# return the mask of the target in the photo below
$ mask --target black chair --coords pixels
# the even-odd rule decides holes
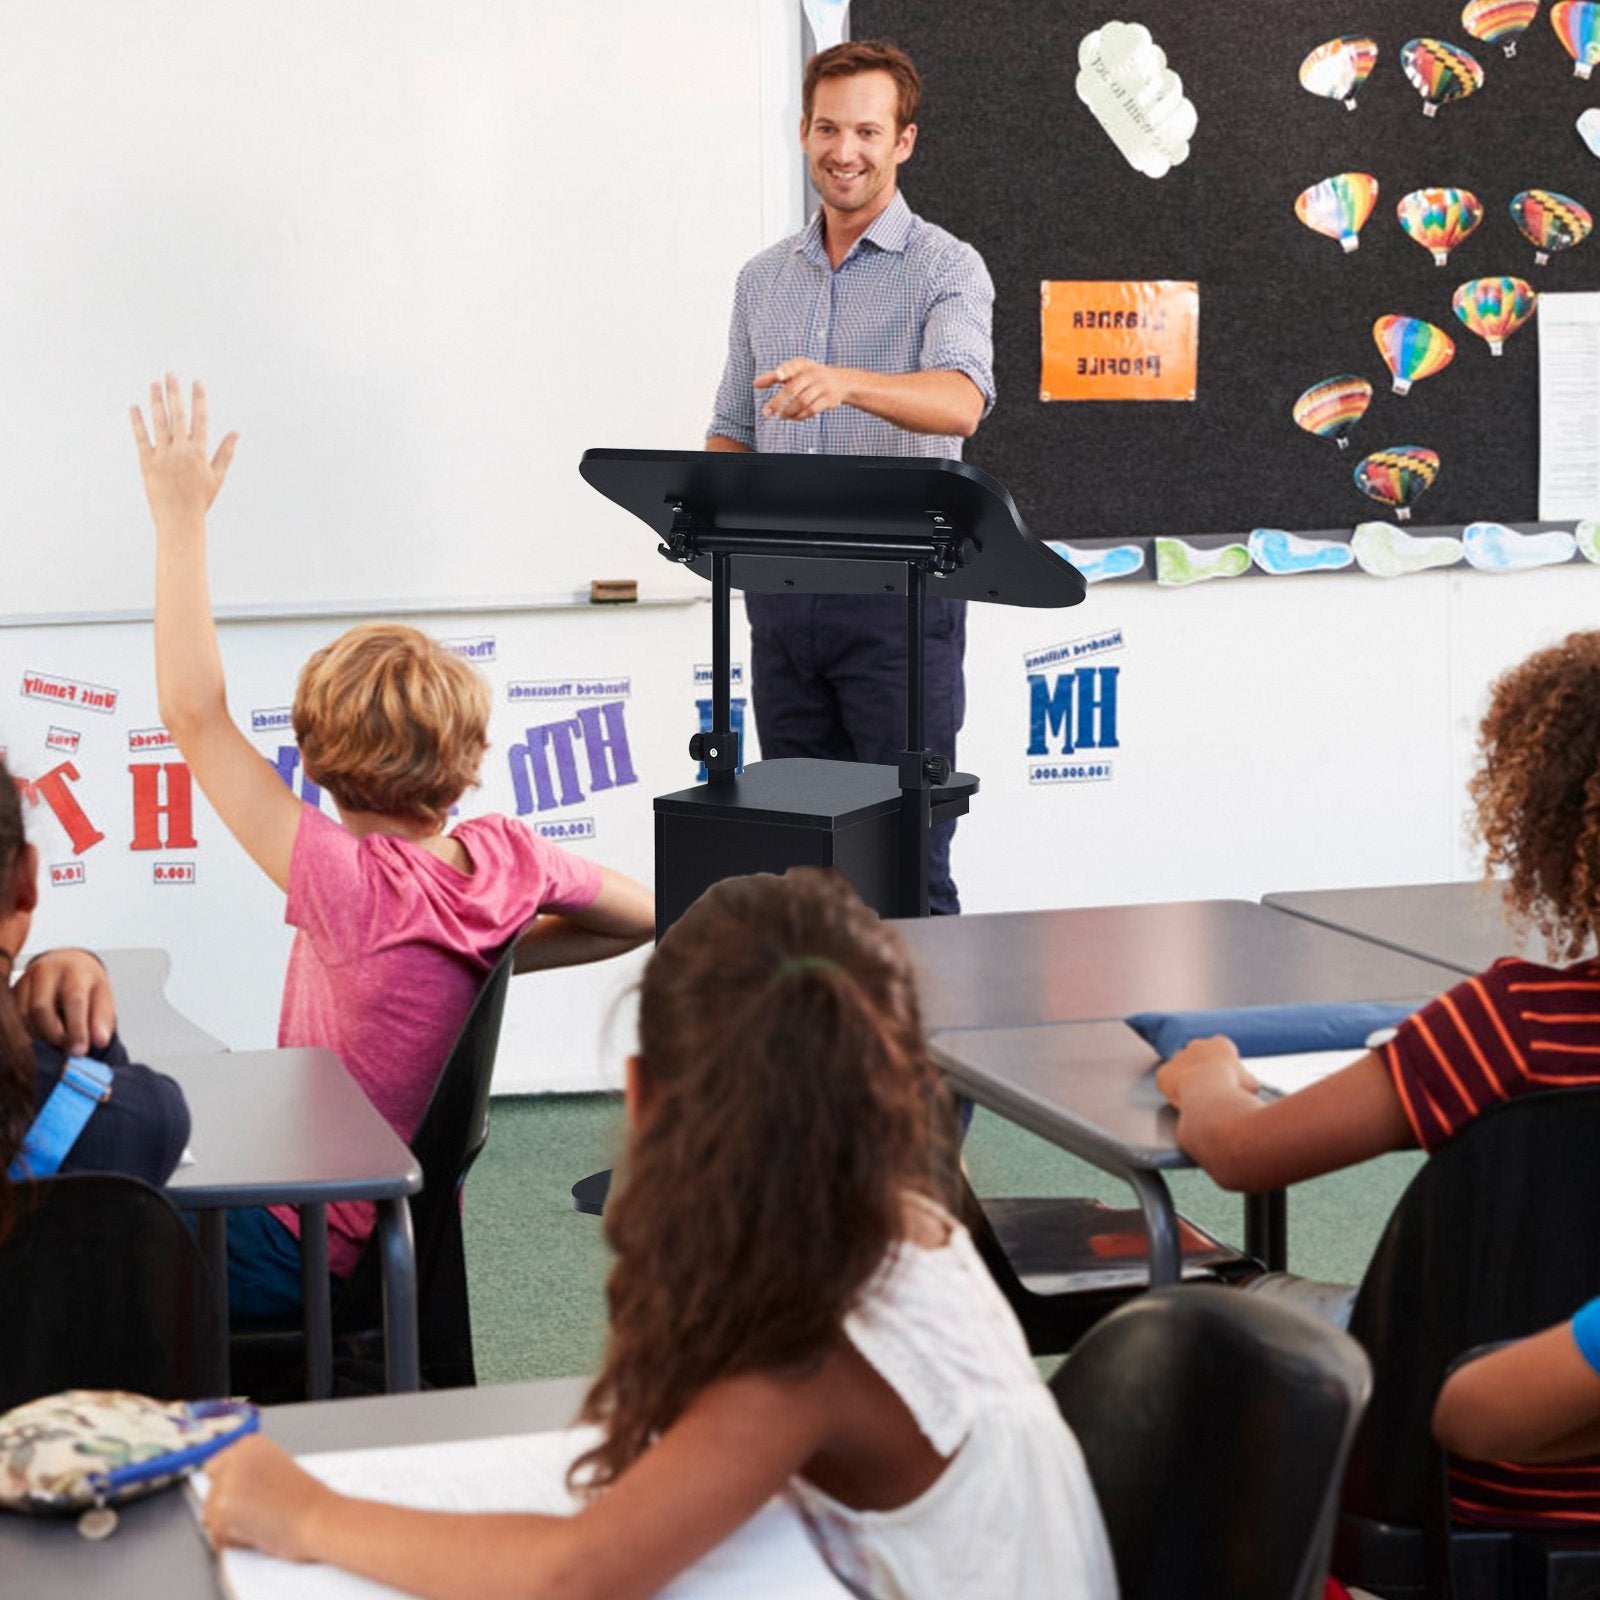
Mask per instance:
[[[473,1386],[476,1382],[461,1214],[462,1185],[488,1138],[490,1090],[517,939],[513,939],[486,977],[447,1058],[410,1147],[423,1172],[423,1189],[409,1200],[416,1253],[420,1362],[423,1385],[435,1388]],[[335,1298],[336,1384],[342,1392],[364,1392],[381,1387],[383,1279],[379,1245],[375,1234]],[[252,1396],[289,1399],[289,1384],[299,1381],[299,1323],[241,1330],[231,1341],[236,1379]]]
[[[1342,1470],[1370,1387],[1369,1364],[1354,1340],[1304,1313],[1213,1285],[1184,1285],[1146,1293],[1105,1318],[1070,1353],[1050,1384],[1063,1415],[1081,1444],[1107,1526],[1122,1600],[1321,1600]]]
[[[162,1399],[210,1398],[225,1393],[219,1291],[211,1282],[194,1239],[177,1211],[162,1193],[134,1177],[84,1172],[13,1186],[16,1216],[0,1250],[0,1410],[67,1388],[124,1389]]]
[[[1600,1088],[1585,1087],[1528,1095],[1497,1106],[1471,1122],[1422,1167],[1395,1209],[1358,1292],[1349,1328],[1373,1360],[1374,1396],[1351,1456],[1333,1566],[1340,1577],[1386,1598],[1600,1594],[1600,1550],[1582,1541],[1450,1526],[1444,1455],[1430,1437],[1431,1414],[1442,1380],[1456,1359],[1474,1347],[1522,1337],[1568,1318],[1600,1286]]]

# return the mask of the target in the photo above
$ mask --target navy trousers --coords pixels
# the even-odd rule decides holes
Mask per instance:
[[[752,629],[751,680],[753,710],[763,758],[807,757],[895,766],[906,741],[906,599],[901,595],[817,596],[746,594],[746,605]],[[956,762],[956,735],[964,719],[965,602],[930,596],[925,611],[925,721],[927,749]],[[929,853],[929,901],[934,914],[955,914],[961,909],[948,864],[954,821],[932,829]]]

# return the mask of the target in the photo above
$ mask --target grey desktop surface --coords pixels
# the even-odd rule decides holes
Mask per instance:
[[[1274,1004],[1401,999],[1434,995],[1456,980],[1454,970],[1246,900],[1209,901],[997,913],[894,921],[918,968],[925,1024],[931,1031],[1106,1020],[1149,1009],[1179,1010]]]
[[[163,1492],[121,1510],[118,1530],[98,1544],[79,1538],[72,1521],[0,1515],[0,1572],[5,1593],[40,1600],[78,1600],[90,1596],[126,1596],[133,1600],[218,1600],[223,1594],[216,1566],[182,1489]],[[428,1442],[560,1429],[573,1422],[587,1380],[558,1380],[549,1382],[268,1408],[263,1414],[263,1430],[296,1453]]]
[[[1440,962],[1465,975],[1477,975],[1502,956],[1519,955],[1538,962],[1548,959],[1543,940],[1537,933],[1516,929],[1507,919],[1498,886],[1477,881],[1349,889],[1273,893],[1263,897],[1265,905],[1401,952]]]
[[[320,1049],[286,1049],[151,1059],[151,1064],[179,1081],[191,1110],[193,1163],[179,1168],[166,1185],[170,1196],[183,1209],[386,1199],[418,1192],[423,1178],[415,1157],[374,1108],[333,1052]]]

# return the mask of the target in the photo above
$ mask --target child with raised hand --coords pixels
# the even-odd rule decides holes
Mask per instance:
[[[1509,1097],[1600,1080],[1600,961],[1591,956],[1565,968],[1505,957],[1405,1019],[1390,1042],[1341,1071],[1293,1095],[1265,1104],[1232,1042],[1222,1037],[1196,1041],[1160,1067],[1156,1084],[1178,1110],[1177,1139],[1183,1149],[1223,1187],[1247,1191],[1273,1190],[1401,1147],[1434,1150],[1489,1106]],[[1590,947],[1600,926],[1600,632],[1580,632],[1530,658],[1498,679],[1480,729],[1480,764],[1470,786],[1488,871],[1506,871],[1503,895],[1512,915],[1540,929],[1553,956],[1571,959]]]
[[[1116,1593],[1110,1551],[1081,1453],[1038,1375],[1015,1320],[947,1204],[956,1167],[948,1104],[926,1051],[908,958],[896,935],[832,872],[799,870],[714,884],[663,937],[640,986],[639,1054],[628,1063],[629,1142],[605,1224],[617,1258],[609,1281],[610,1343],[583,1410],[603,1438],[574,1468],[574,1481],[597,1491],[574,1518],[411,1511],[334,1495],[263,1439],[216,1457],[205,1519],[214,1540],[345,1567],[420,1595],[624,1600],[651,1595],[780,1492],[794,1500],[824,1558],[852,1592],[876,1600],[1107,1600]]]
[[[640,884],[560,849],[512,818],[485,815],[446,830],[450,808],[476,778],[487,743],[489,688],[469,665],[414,628],[386,625],[357,626],[312,656],[300,675],[292,717],[305,771],[336,802],[339,822],[297,799],[231,719],[207,587],[206,516],[233,459],[237,434],[209,452],[206,391],[196,382],[187,421],[179,383],[171,374],[150,388],[148,427],[138,406],[131,413],[145,491],[157,532],[155,643],[161,715],[199,785],[230,832],[287,897],[285,918],[296,930],[284,987],[279,1043],[332,1048],[402,1139],[413,1137],[455,1035],[499,952],[529,923],[517,950],[517,971],[598,960],[633,949],[653,934],[653,897]],[[301,1298],[296,1212],[288,1207],[229,1216],[230,1304],[236,1315],[260,1316],[292,1313]],[[330,1265],[336,1277],[348,1275],[375,1220],[369,1204],[329,1205]]]

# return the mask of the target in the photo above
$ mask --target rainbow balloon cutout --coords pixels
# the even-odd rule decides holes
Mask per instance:
[[[1515,57],[1519,40],[1538,13],[1540,0],[1469,0],[1462,12],[1462,26],[1469,35],[1486,43],[1500,43],[1507,58]]]
[[[1588,210],[1579,202],[1556,192],[1535,189],[1521,192],[1512,199],[1509,209],[1516,226],[1535,247],[1535,264],[1546,265],[1551,254],[1574,247],[1584,241],[1592,230],[1593,220]]]
[[[1397,207],[1398,222],[1406,234],[1418,244],[1430,250],[1437,265],[1444,266],[1452,249],[1472,234],[1482,221],[1483,209],[1480,200],[1469,191],[1455,188],[1430,188],[1412,192],[1401,199]]]
[[[1557,37],[1573,59],[1575,75],[1583,79],[1588,79],[1594,66],[1600,62],[1600,5],[1591,0],[1561,0],[1551,11],[1551,23]]]
[[[1396,446],[1375,452],[1363,459],[1354,469],[1353,478],[1358,489],[1370,499],[1395,509],[1396,519],[1402,522],[1409,520],[1411,503],[1435,483],[1440,467],[1440,458],[1436,452],[1419,446]]]
[[[1483,69],[1476,59],[1466,50],[1442,40],[1431,38],[1417,38],[1407,42],[1401,49],[1401,62],[1406,75],[1422,96],[1424,115],[1434,116],[1439,106],[1468,96],[1482,86],[1484,79]]]
[[[1455,353],[1455,343],[1444,330],[1422,319],[1396,315],[1385,315],[1373,324],[1373,338],[1384,361],[1393,376],[1394,393],[1405,395],[1414,383],[1437,373],[1450,363]]]
[[[1370,174],[1358,172],[1336,174],[1304,190],[1295,201],[1296,215],[1309,229],[1339,240],[1346,253],[1358,249],[1360,231],[1370,215],[1379,191],[1378,179]]]
[[[1502,356],[1504,342],[1530,319],[1536,309],[1537,294],[1526,281],[1515,277],[1484,277],[1463,282],[1454,292],[1452,304],[1456,316],[1468,330],[1487,340],[1492,356]]]
[[[1379,52],[1376,41],[1367,36],[1344,36],[1327,41],[1309,53],[1299,68],[1299,81],[1306,90],[1321,97],[1343,101],[1348,111],[1356,109],[1355,92],[1362,88],[1377,62]]]
[[[1300,428],[1319,437],[1334,439],[1340,451],[1348,448],[1348,435],[1367,412],[1373,393],[1373,387],[1367,380],[1355,375],[1340,375],[1322,381],[1308,388],[1293,404],[1293,419]]]

